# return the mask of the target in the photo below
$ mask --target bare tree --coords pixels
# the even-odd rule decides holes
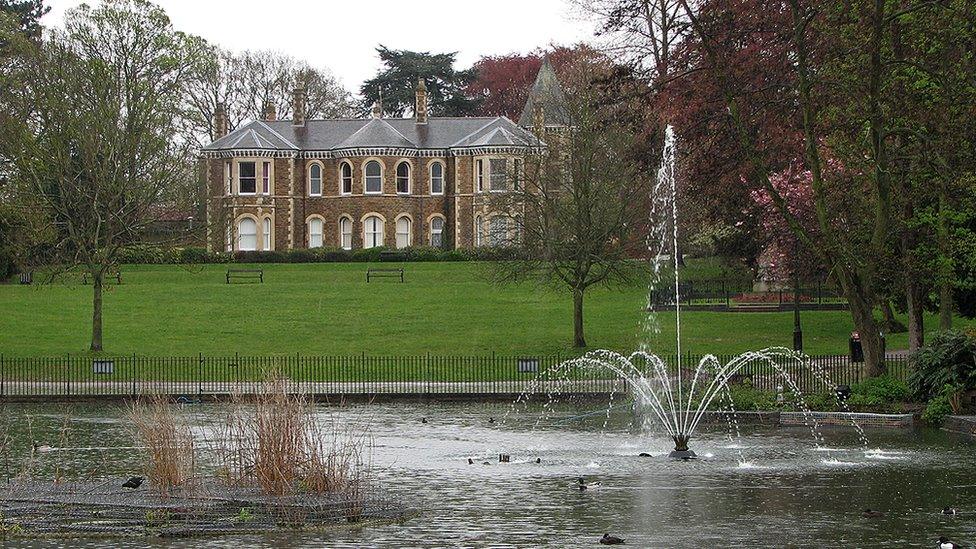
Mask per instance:
[[[503,224],[489,225],[489,242],[499,243],[500,235],[507,235],[509,244],[516,251],[514,260],[497,262],[496,276],[503,281],[533,280],[569,290],[573,297],[574,347],[585,347],[584,322],[584,298],[587,290],[596,285],[609,285],[631,281],[639,272],[637,264],[629,260],[634,240],[642,242],[639,228],[646,226],[646,210],[633,205],[646,202],[650,187],[650,177],[643,173],[635,153],[636,138],[632,129],[619,124],[605,108],[596,107],[595,98],[583,93],[565,101],[574,126],[563,131],[545,134],[545,147],[534,151],[521,160],[524,170],[510,178],[519,183],[513,191],[495,198],[491,211],[516,211],[512,230],[506,231]]]
[[[27,245],[45,252],[34,260],[59,270],[81,266],[92,281],[93,297],[91,351],[103,350],[102,298],[104,278],[117,265],[120,252],[126,246],[140,241],[157,216],[168,192],[185,183],[185,147],[176,139],[185,83],[200,64],[202,41],[175,31],[164,11],[144,0],[108,0],[96,9],[84,5],[68,13],[64,29],[52,32],[24,66],[25,94],[31,98],[31,111],[3,141],[5,153],[13,161],[12,200],[23,213]]]

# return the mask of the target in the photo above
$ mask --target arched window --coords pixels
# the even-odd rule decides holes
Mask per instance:
[[[483,221],[481,215],[476,215],[474,221],[474,232],[475,246],[481,247],[484,244],[483,239]]]
[[[316,163],[312,163],[309,169],[309,196],[322,196],[322,169],[320,165]]]
[[[396,248],[405,248],[411,245],[412,241],[411,220],[408,216],[401,216],[396,221]]]
[[[365,193],[370,194],[382,194],[382,169],[379,161],[372,160],[367,162],[364,169],[365,181]]]
[[[430,222],[430,245],[433,247],[442,247],[443,243],[443,239],[444,219],[440,217],[433,217]]]
[[[444,193],[444,180],[443,173],[444,167],[442,163],[439,162],[435,162],[430,165],[430,193],[433,195],[439,195]]]
[[[508,244],[508,218],[501,215],[496,215],[489,220],[489,232],[488,237],[490,246],[502,246]]]
[[[343,249],[348,250],[352,250],[352,219],[343,216],[339,221],[340,242]]]
[[[270,218],[263,218],[263,243],[262,250],[271,250],[271,239],[272,223]]]
[[[404,161],[398,164],[396,170],[397,194],[410,194],[410,166],[408,162]]]
[[[340,183],[341,187],[340,190],[341,194],[352,194],[352,166],[347,162],[342,162],[340,165]]]
[[[376,215],[365,218],[363,223],[364,243],[364,248],[370,248],[382,246],[384,241],[383,235],[384,227],[384,221]]]
[[[257,224],[252,218],[244,218],[239,221],[238,228],[238,250],[243,251],[253,251],[257,249]]]
[[[323,246],[323,224],[321,219],[317,218],[313,218],[308,221],[308,248],[319,248]]]

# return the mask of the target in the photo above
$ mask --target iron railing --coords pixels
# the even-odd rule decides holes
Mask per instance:
[[[789,310],[793,308],[797,297],[800,308],[808,310],[833,310],[846,309],[847,300],[837,288],[821,283],[805,283],[796,288],[759,291],[753,290],[752,286],[741,281],[716,279],[712,280],[690,281],[679,283],[677,299],[672,285],[663,284],[651,292],[651,304],[657,310],[673,309],[677,302],[682,308],[693,310],[733,311],[738,310]]]
[[[370,356],[365,354],[338,356],[198,356],[168,357],[120,356],[107,357],[73,356],[34,358],[0,356],[0,398],[131,396],[158,394],[189,397],[256,392],[271,374],[287,379],[292,391],[320,395],[391,395],[431,397],[457,395],[504,395],[561,393],[600,394],[626,391],[626,383],[609,372],[565,364],[567,357],[555,355],[541,356],[453,356],[433,355],[409,356]],[[851,362],[846,356],[827,355],[810,357],[806,364],[794,358],[776,360],[805,393],[830,392],[835,385],[852,385],[863,379],[862,364]],[[757,388],[774,392],[785,383],[772,364],[757,361],[741,369],[733,381],[747,381]],[[691,375],[703,355],[687,354],[663,357],[676,373],[679,363],[684,376]],[[907,355],[888,355],[886,363],[890,375],[906,381],[910,372]],[[722,364],[733,359],[734,355],[718,355]],[[825,384],[818,372],[826,373],[831,382]]]

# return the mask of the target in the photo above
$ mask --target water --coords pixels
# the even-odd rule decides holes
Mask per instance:
[[[377,482],[390,492],[424,511],[400,525],[375,526],[326,534],[302,534],[184,540],[113,540],[113,546],[220,547],[263,546],[292,547],[359,547],[512,546],[593,547],[603,531],[620,535],[633,547],[752,547],[775,546],[840,547],[933,547],[940,533],[968,543],[976,540],[976,445],[938,430],[868,430],[873,446],[866,450],[852,428],[822,428],[825,447],[818,447],[804,428],[762,428],[740,424],[741,437],[731,444],[722,423],[702,425],[696,438],[700,462],[676,462],[664,458],[672,444],[660,433],[643,431],[632,413],[616,406],[608,422],[604,414],[585,415],[597,405],[554,405],[548,420],[533,428],[534,418],[516,416],[489,424],[489,417],[501,418],[506,406],[478,404],[438,405],[384,404],[352,407],[343,414],[348,421],[370,425]],[[138,471],[142,455],[132,448],[97,449],[136,446],[117,406],[102,404],[72,406],[68,445],[89,449],[41,453],[38,474],[50,478],[57,464],[67,476],[85,474],[94,466],[103,475],[127,475]],[[7,405],[3,415],[11,421],[14,451],[23,456],[31,438],[56,447],[65,409],[59,405]],[[199,435],[222,415],[221,405],[186,406]],[[104,547],[104,540],[6,542],[9,547]],[[571,485],[579,475],[603,483],[599,489],[581,493]],[[868,507],[884,510],[885,518],[865,520],[859,513]],[[962,515],[944,518],[938,511],[945,506],[957,507]],[[513,463],[497,464],[497,453],[510,453]],[[634,457],[644,450],[657,457]],[[16,459],[9,460],[7,471],[15,469]],[[33,437],[27,434],[28,416]],[[478,464],[466,465],[469,456]]]

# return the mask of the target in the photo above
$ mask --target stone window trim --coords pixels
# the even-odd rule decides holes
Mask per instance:
[[[325,246],[325,230],[326,224],[325,219],[323,216],[316,214],[311,214],[305,219],[306,237],[306,247],[309,249],[317,248]],[[317,245],[313,245],[313,239],[312,222],[316,220],[319,224],[319,231],[318,236],[321,241]]]
[[[262,222],[256,215],[248,213],[238,215],[234,220],[232,232],[233,234],[232,251],[256,251],[260,249],[258,245],[259,241]],[[254,232],[253,237],[255,238],[253,249],[244,250],[241,246],[242,233],[241,232],[241,224],[246,220],[251,221],[254,225]]]
[[[354,176],[353,171],[353,163],[347,159],[344,159],[339,162],[338,169],[339,195],[347,196],[352,194],[352,185]],[[343,173],[345,169],[348,169],[348,175]],[[348,189],[347,191],[346,183],[348,183]]]
[[[230,164],[230,194],[240,196],[254,196],[264,194],[262,189],[264,177],[264,167],[270,168],[270,172],[268,175],[268,196],[273,195],[275,190],[274,179],[274,174],[275,170],[273,158],[265,156],[256,157],[235,157]],[[254,163],[254,192],[241,192],[240,165],[247,163]]]
[[[410,161],[406,158],[397,160],[395,167],[396,193],[399,195],[410,195],[412,190],[412,175],[413,167]],[[401,167],[405,167],[406,171],[406,175],[401,175]],[[401,190],[401,183],[405,183],[405,190]]]
[[[235,162],[235,180],[236,194],[240,196],[253,196],[257,194],[257,182],[260,176],[258,168],[262,160],[258,159],[248,158],[250,159],[237,159]],[[253,165],[253,175],[245,178],[241,177],[242,167],[246,165]],[[242,189],[245,179],[253,186],[254,191],[245,191]]]
[[[443,235],[447,225],[445,215],[435,213],[428,216],[426,221],[428,229],[428,244],[433,247],[443,247]],[[441,228],[439,232],[435,233],[434,226],[435,221],[441,221]],[[434,234],[439,235],[440,241],[435,244]]]
[[[275,248],[275,226],[273,216],[267,214],[262,217],[262,224],[261,228],[262,232],[262,249],[266,251],[273,251]]]
[[[363,160],[361,166],[362,172],[363,194],[370,195],[382,195],[383,193],[385,170],[385,166],[383,160],[377,157],[368,157]],[[367,167],[371,162],[376,162],[379,166],[380,170],[379,177],[380,187],[380,191],[369,191],[367,184],[368,177],[367,174]]]
[[[341,214],[337,221],[337,224],[339,236],[339,247],[346,250],[353,250],[353,241],[354,221],[352,216],[348,214]],[[345,231],[344,222],[348,222],[348,232]],[[345,239],[348,234],[348,247],[346,244]]]
[[[412,216],[407,213],[402,213],[397,215],[394,221],[395,239],[394,244],[397,249],[405,248],[413,245],[413,237],[414,221]],[[401,220],[406,220],[407,225],[405,234],[400,232],[400,224]],[[405,242],[401,247],[401,234],[404,234],[405,236]]]
[[[444,161],[435,159],[430,161],[427,165],[429,189],[429,193],[434,196],[440,196],[445,194],[444,190],[446,185],[446,179],[445,175],[446,171],[446,165]],[[435,165],[440,167],[440,192],[435,192],[434,187],[434,174],[433,169]]]
[[[476,158],[474,161],[474,189],[476,193],[484,192],[484,173],[485,163],[483,158]]]
[[[306,168],[306,191],[308,196],[313,197],[319,197],[323,196],[324,192],[325,167],[323,163],[316,160],[314,160],[309,162]],[[319,176],[318,177],[318,193],[313,192],[312,183],[312,173],[313,167],[318,167]]]
[[[368,212],[362,216],[361,221],[363,237],[363,248],[369,248],[383,246],[385,245],[385,229],[387,221],[385,217],[381,214],[376,212]],[[376,234],[372,232],[367,233],[368,228],[369,229],[367,221],[375,217],[380,221],[379,232],[379,242],[372,241],[368,238],[367,234]]]

